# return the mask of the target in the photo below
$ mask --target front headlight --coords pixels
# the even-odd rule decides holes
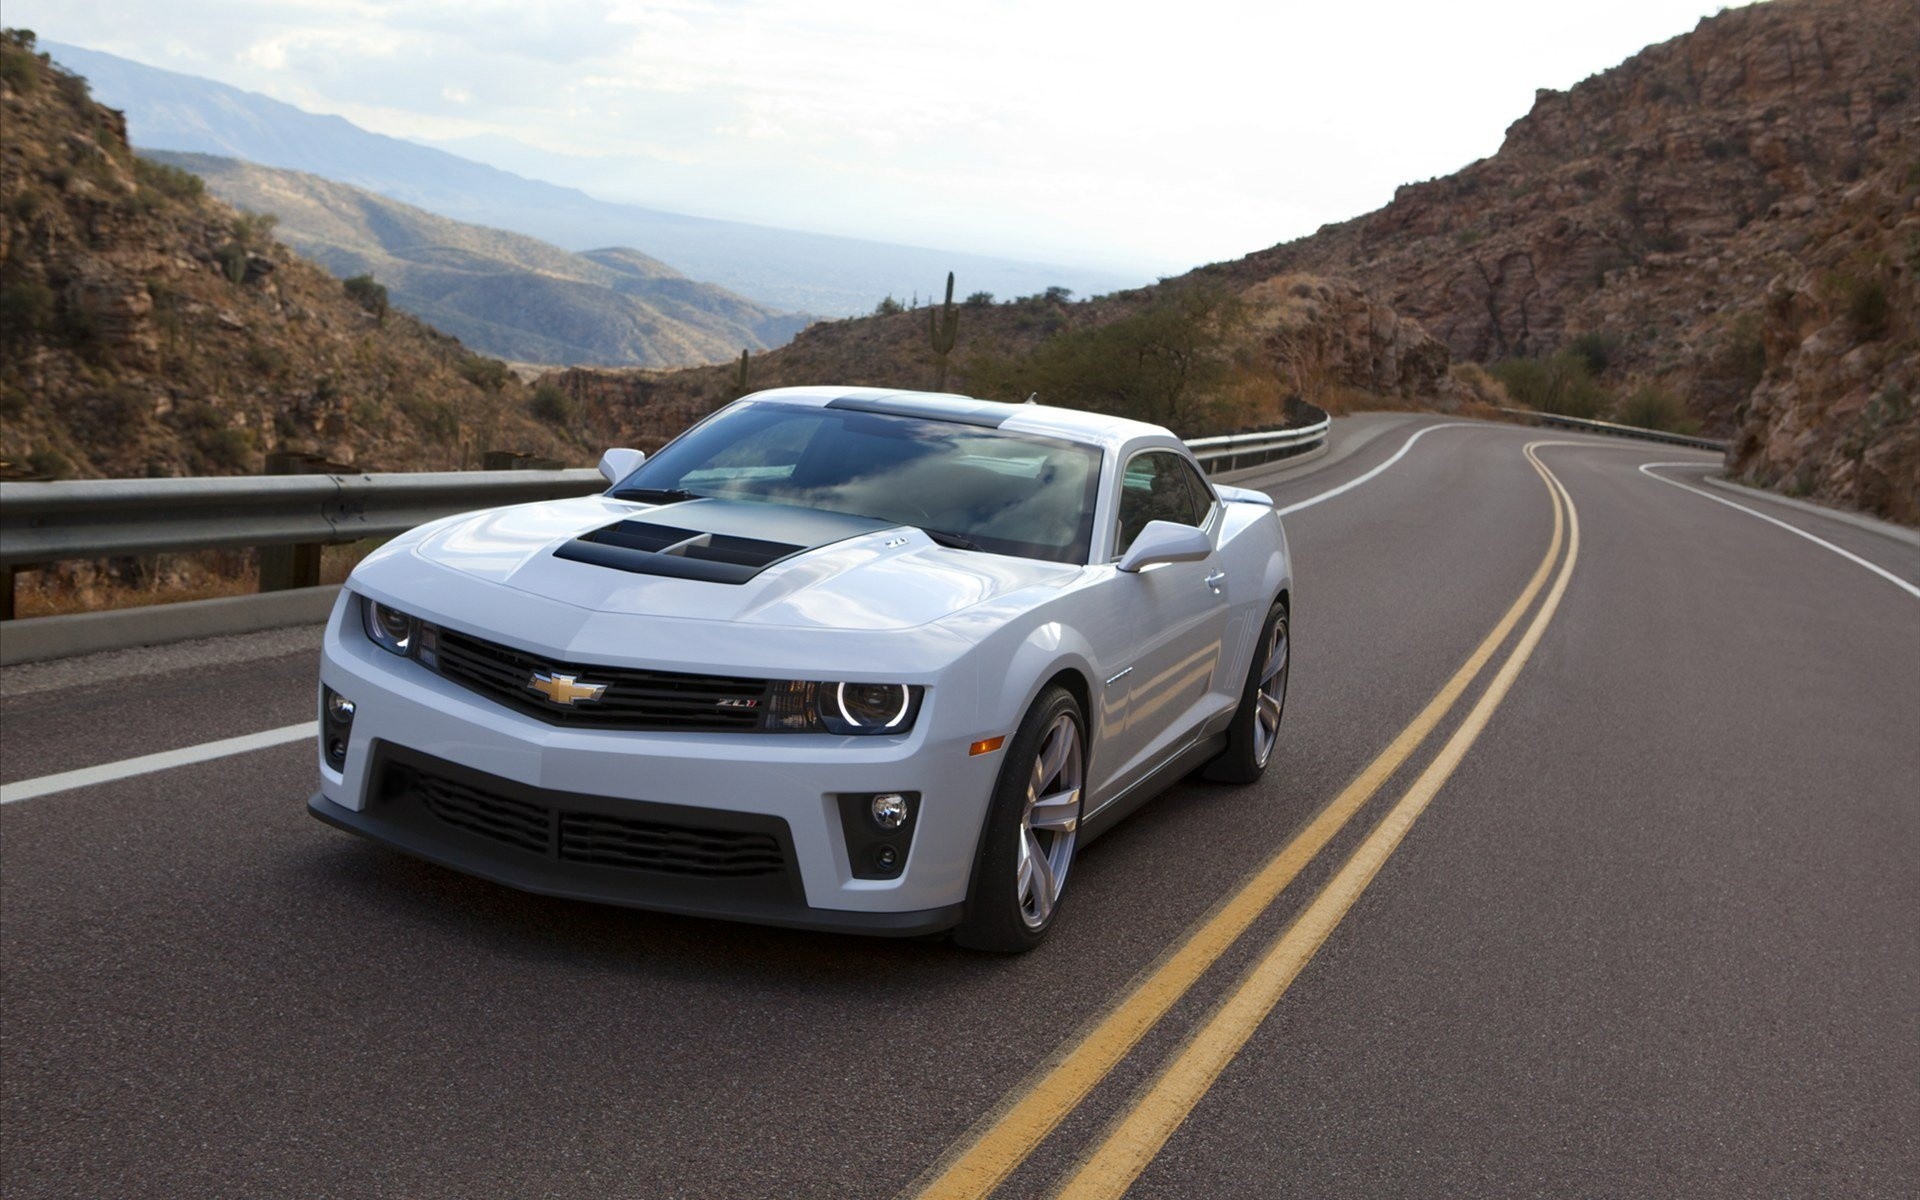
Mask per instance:
[[[363,627],[370,641],[393,654],[418,660],[431,667],[438,666],[436,651],[438,639],[438,628],[406,613],[363,596],[361,604]]]
[[[382,648],[400,656],[411,656],[419,625],[414,618],[399,610],[364,597],[362,608],[364,626],[369,639]]]
[[[900,734],[911,730],[924,690],[917,685],[824,681],[795,681],[773,685],[765,727],[770,730],[789,732],[825,732],[843,735],[877,735]]]
[[[903,684],[841,683],[834,684],[829,704],[822,704],[822,716],[831,724],[842,724],[851,732],[898,731],[907,717],[912,703],[912,689]]]

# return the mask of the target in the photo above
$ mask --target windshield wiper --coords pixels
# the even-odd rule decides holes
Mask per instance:
[[[704,498],[702,494],[681,488],[653,488],[638,487],[621,489],[612,493],[613,497],[619,499],[653,503],[669,503]]]
[[[947,531],[921,527],[923,533],[941,546],[971,551],[983,551],[985,547],[962,535]]]

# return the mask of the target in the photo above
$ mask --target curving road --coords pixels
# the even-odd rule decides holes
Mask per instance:
[[[1297,559],[1296,656],[1284,747],[1264,782],[1246,790],[1185,783],[1087,850],[1051,942],[1021,959],[655,916],[527,896],[384,852],[307,817],[313,750],[303,739],[89,783],[48,777],[310,721],[317,631],[306,629],[0,671],[1,1186],[7,1196],[1083,1196],[1778,1195],[1911,1196],[1920,1164],[1920,540],[1706,485],[1713,459],[1668,447],[1400,415],[1343,419],[1321,460],[1257,480],[1284,506]]]

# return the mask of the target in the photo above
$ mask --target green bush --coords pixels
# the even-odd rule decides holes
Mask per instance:
[[[906,311],[905,305],[889,294],[873,308],[872,316],[889,316],[898,314]]]
[[[458,368],[462,378],[489,391],[498,391],[505,387],[512,377],[511,371],[504,362],[477,355],[470,355],[463,360]]]
[[[225,243],[214,251],[214,258],[229,281],[237,286],[245,281],[248,254],[246,248],[238,242]]]
[[[1614,335],[1597,332],[1586,332],[1575,337],[1567,344],[1567,350],[1581,358],[1585,363],[1590,374],[1597,376],[1606,372],[1619,348],[1619,339]]]
[[[993,293],[985,291],[977,291],[967,296],[964,302],[967,306],[976,307],[988,306],[993,304],[995,299]]]
[[[204,180],[191,172],[137,155],[134,159],[134,171],[138,183],[144,187],[169,198],[184,201],[195,201],[205,195]]]
[[[570,396],[555,384],[541,383],[535,389],[529,403],[529,410],[534,417],[546,423],[558,426],[565,426],[573,420],[576,414],[576,405]]]
[[[278,217],[269,213],[241,212],[232,220],[231,229],[233,240],[246,250],[263,250],[271,244],[272,234],[278,223]]]
[[[1683,400],[1676,394],[1658,386],[1648,385],[1637,389],[1618,406],[1614,419],[1620,423],[1640,428],[1690,434],[1698,432],[1699,424],[1689,413]]]
[[[22,339],[45,332],[53,324],[56,308],[54,293],[46,285],[36,280],[16,280],[0,287],[0,336]]]
[[[1504,385],[1510,397],[1518,403],[1542,412],[1588,419],[1596,418],[1606,405],[1607,393],[1593,380],[1584,357],[1564,349],[1548,358],[1522,358],[1505,360],[1491,365],[1490,373]]]
[[[1854,334],[1862,340],[1869,340],[1884,334],[1888,329],[1891,311],[1890,296],[1885,282],[1878,274],[1867,276],[1849,276],[1841,283],[1847,321]]]
[[[7,30],[0,39],[0,80],[14,91],[23,95],[34,91],[38,86],[40,74],[40,63],[34,51],[35,34],[27,30]]]
[[[389,310],[389,296],[387,288],[377,282],[371,274],[361,274],[345,280],[343,286],[348,297],[356,302],[361,308],[375,316],[379,321],[383,322]]]
[[[1197,427],[1233,367],[1227,345],[1232,332],[1245,321],[1245,305],[1228,291],[1196,286],[1162,295],[1152,306],[1125,319],[1095,328],[1053,334],[1029,355],[975,360],[969,367],[970,383],[984,394],[1018,401],[1037,391],[1043,402],[1134,417],[1188,432]],[[1056,311],[1050,315],[1063,324],[1066,318]]]

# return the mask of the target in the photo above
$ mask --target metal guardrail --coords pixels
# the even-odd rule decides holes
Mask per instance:
[[[1208,474],[1215,474],[1303,453],[1325,443],[1330,427],[1330,418],[1323,414],[1317,422],[1299,428],[1195,439],[1186,443]]]
[[[481,508],[588,494],[607,486],[596,469],[385,474],[326,474],[15,483],[0,483],[0,616],[11,618],[14,570],[57,561],[248,547],[314,547],[396,535],[432,519]],[[1303,428],[1199,439],[1189,443],[1207,472],[1214,473],[1300,453],[1324,442],[1330,424],[1325,418]],[[262,574],[262,591],[318,584],[318,552],[303,558],[304,568]]]
[[[1505,415],[1523,419],[1542,426],[1577,430],[1724,452],[1729,444],[1724,441],[1613,423],[1540,412],[1528,409],[1502,408],[1497,411]]]

